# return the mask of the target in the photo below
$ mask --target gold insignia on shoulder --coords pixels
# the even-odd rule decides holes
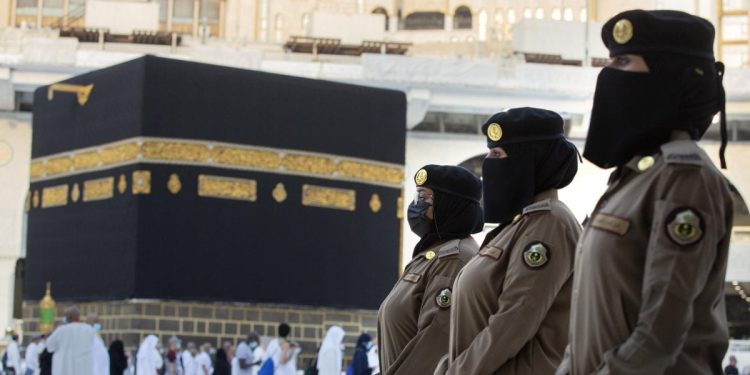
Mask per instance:
[[[624,44],[628,42],[632,39],[633,35],[633,26],[631,22],[627,19],[621,19],[614,25],[613,32],[613,37],[615,41],[619,44]]]
[[[181,183],[179,176],[175,173],[174,173],[170,175],[167,185],[168,190],[173,194],[176,194],[180,192],[182,186]]]
[[[441,308],[448,308],[451,306],[452,302],[452,293],[451,289],[447,288],[444,288],[437,294],[436,299],[436,304]]]
[[[543,266],[548,262],[549,258],[549,252],[547,248],[542,242],[536,242],[529,245],[523,253],[523,259],[525,264],[529,267],[535,269],[539,268]]]
[[[416,173],[415,177],[415,181],[416,185],[420,186],[424,184],[427,180],[427,172],[425,169],[421,169]]]
[[[37,208],[39,206],[40,200],[39,191],[37,190],[35,190],[32,197],[32,202],[33,208]]]
[[[436,253],[434,251],[431,250],[427,252],[426,251],[425,255],[424,255],[427,260],[431,260],[432,259],[436,256]]]
[[[493,123],[488,126],[487,133],[488,138],[493,141],[498,141],[502,138],[503,134],[502,128],[501,128],[500,124],[496,123]]]
[[[703,236],[704,232],[702,218],[697,212],[690,208],[679,208],[671,213],[668,218],[666,226],[666,230],[669,237],[672,241],[678,245],[683,246],[691,245],[698,242]]]
[[[640,159],[637,165],[637,166],[640,171],[644,171],[649,169],[654,165],[655,161],[655,159],[651,156],[645,156]]]
[[[512,221],[514,223],[518,222],[522,217],[522,215],[520,214],[516,214],[518,215],[515,215]]]

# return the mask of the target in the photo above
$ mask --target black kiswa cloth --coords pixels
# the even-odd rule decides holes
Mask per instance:
[[[437,244],[454,239],[463,238],[471,234],[481,231],[483,227],[482,211],[478,202],[454,195],[445,193],[438,190],[433,190],[433,206],[434,224],[433,231],[422,237],[416,245],[414,249],[413,256]]]

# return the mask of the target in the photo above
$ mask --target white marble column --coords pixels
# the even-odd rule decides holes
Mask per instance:
[[[25,250],[23,248],[25,200],[29,184],[29,176],[31,137],[31,131],[30,118],[18,118],[13,115],[9,118],[0,116],[0,181],[4,181],[0,186],[0,324],[2,329],[13,325],[12,313],[13,303],[15,263],[18,258],[24,256]]]

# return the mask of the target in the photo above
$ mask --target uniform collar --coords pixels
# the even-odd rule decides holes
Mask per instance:
[[[546,199],[558,199],[558,193],[557,189],[549,189],[544,191],[543,191],[534,196],[534,198],[532,204],[535,203],[539,202]]]

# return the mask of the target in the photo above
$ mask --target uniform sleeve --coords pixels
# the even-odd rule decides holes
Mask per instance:
[[[567,230],[557,221],[550,222],[545,220],[532,227],[530,226],[516,242],[509,258],[509,263],[501,294],[498,300],[498,309],[489,319],[488,324],[474,339],[467,349],[457,356],[445,372],[451,375],[488,374],[493,373],[517,355],[520,351],[534,336],[559,292],[572,275],[574,254],[577,236],[573,231]],[[543,243],[548,251],[546,264],[535,268],[529,266],[524,259],[524,254],[533,244]]]
[[[456,276],[464,264],[456,255],[451,257],[440,258],[429,272],[429,279],[422,297],[422,302],[417,323],[418,332],[408,343],[384,375],[398,375],[425,374],[431,372],[440,358],[448,352],[448,342],[450,319],[450,307],[439,307],[436,299],[439,293],[447,288],[452,289]]]
[[[620,345],[605,353],[603,362],[596,372],[602,374],[651,374],[662,373],[674,363],[684,344],[686,335],[694,320],[693,302],[704,287],[710,274],[721,271],[715,261],[720,243],[728,239],[729,234],[726,228],[731,227],[731,208],[712,206],[722,201],[714,196],[721,193],[719,189],[712,189],[712,185],[701,179],[700,169],[695,168],[692,173],[685,172],[678,175],[672,174],[661,200],[656,201],[653,208],[651,232],[647,248],[641,297],[642,303],[635,328],[630,336]]]

